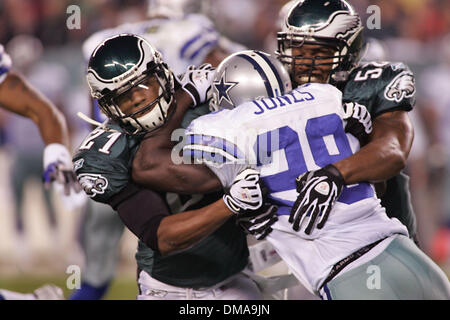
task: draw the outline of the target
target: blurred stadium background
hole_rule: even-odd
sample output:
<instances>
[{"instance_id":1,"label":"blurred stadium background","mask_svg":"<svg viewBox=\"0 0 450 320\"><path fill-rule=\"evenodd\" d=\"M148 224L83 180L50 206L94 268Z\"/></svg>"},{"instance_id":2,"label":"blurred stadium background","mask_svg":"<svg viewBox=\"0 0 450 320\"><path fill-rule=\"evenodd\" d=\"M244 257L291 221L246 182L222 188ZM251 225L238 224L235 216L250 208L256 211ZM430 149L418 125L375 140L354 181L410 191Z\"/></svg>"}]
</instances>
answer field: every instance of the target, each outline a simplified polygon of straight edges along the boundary
<instances>
[{"instance_id":1,"label":"blurred stadium background","mask_svg":"<svg viewBox=\"0 0 450 320\"><path fill-rule=\"evenodd\" d=\"M446 109L450 110L450 2L446 0L352 0L365 23L373 12L366 12L370 5L377 5L381 10L381 29L366 30L366 36L380 40L389 60L406 62L416 75L418 101L415 109L411 114L416 134L407 169L411 179L412 199L418 220L418 234L423 250L450 274L450 125L450 116ZM83 256L78 241L78 230L83 217L83 210L78 206L58 198L43 189L41 183L42 155L43 145L37 130L30 121L0 110L0 231L0 287L21 292L29 292L46 283L53 283L62 287L67 297L70 291L66 286L66 270L69 265L83 265ZM73 148L77 147L89 130L88 125L75 116L78 110L88 114L88 92L84 76L86 63L82 58L81 47L84 40L95 31L124 23L146 19L147 0L0 0L0 41L12 57L14 67L22 73L66 114L72 137ZM251 48L272 52L276 47L275 34L278 12L286 0L209 0L208 14L216 24L217 28L233 40ZM136 241L132 233L126 232L121 242L120 263L116 279L105 299L135 299L136 294L134 257ZM81 8L81 28L69 30L65 24L70 15L66 11L68 6L74 4Z\"/></svg>"}]
</instances>

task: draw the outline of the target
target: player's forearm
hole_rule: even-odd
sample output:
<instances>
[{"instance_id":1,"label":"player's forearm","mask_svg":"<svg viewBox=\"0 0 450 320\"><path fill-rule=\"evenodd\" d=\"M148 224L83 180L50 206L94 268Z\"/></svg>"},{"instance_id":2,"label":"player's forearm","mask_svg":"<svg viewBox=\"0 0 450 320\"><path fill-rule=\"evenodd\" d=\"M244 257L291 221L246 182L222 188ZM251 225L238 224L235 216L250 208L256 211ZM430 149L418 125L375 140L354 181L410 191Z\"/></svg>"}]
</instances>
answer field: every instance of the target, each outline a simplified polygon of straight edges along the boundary
<instances>
[{"instance_id":1,"label":"player's forearm","mask_svg":"<svg viewBox=\"0 0 450 320\"><path fill-rule=\"evenodd\" d=\"M226 206L222 199L221 199L203 208L172 215L165 217L160 224L157 233L159 250L162 255L166 255L172 253L185 249L193 245L212 233L224 223L233 214Z\"/></svg>"},{"instance_id":2,"label":"player's forearm","mask_svg":"<svg viewBox=\"0 0 450 320\"><path fill-rule=\"evenodd\" d=\"M67 125L64 115L58 110L54 106L52 107L44 100L34 106L37 108L41 108L36 117L36 123L40 131L41 136L46 145L53 143L59 143L64 145L70 149L69 140L69 136L68 132Z\"/></svg>"},{"instance_id":3,"label":"player's forearm","mask_svg":"<svg viewBox=\"0 0 450 320\"><path fill-rule=\"evenodd\" d=\"M347 185L365 181L376 182L386 180L396 175L405 167L408 155L412 144L414 133L406 112L401 111L397 111L381 116L374 120L371 141L365 146L353 155L334 164L334 165L341 173Z\"/></svg>"},{"instance_id":4,"label":"player's forearm","mask_svg":"<svg viewBox=\"0 0 450 320\"><path fill-rule=\"evenodd\" d=\"M333 164L340 172L346 184L352 184L364 181L377 182L386 180L399 173L404 168L406 160L394 143L387 145L383 143L373 143L368 145L352 156Z\"/></svg>"},{"instance_id":5,"label":"player's forearm","mask_svg":"<svg viewBox=\"0 0 450 320\"><path fill-rule=\"evenodd\" d=\"M133 162L132 177L135 182L140 185L147 188L159 191L167 192L171 192L183 194L208 193L220 190L222 187L220 181L213 172L203 165L177 164L173 163L170 157L170 150L161 151L157 154L153 153L151 162L147 161L143 163L136 158Z\"/></svg>"},{"instance_id":6,"label":"player's forearm","mask_svg":"<svg viewBox=\"0 0 450 320\"><path fill-rule=\"evenodd\" d=\"M67 126L64 116L50 101L36 90L24 79L18 74L11 72L2 85L0 90L0 104L10 111L28 118L35 122L39 129L42 138L45 144L60 143L68 146L69 140Z\"/></svg>"}]
</instances>

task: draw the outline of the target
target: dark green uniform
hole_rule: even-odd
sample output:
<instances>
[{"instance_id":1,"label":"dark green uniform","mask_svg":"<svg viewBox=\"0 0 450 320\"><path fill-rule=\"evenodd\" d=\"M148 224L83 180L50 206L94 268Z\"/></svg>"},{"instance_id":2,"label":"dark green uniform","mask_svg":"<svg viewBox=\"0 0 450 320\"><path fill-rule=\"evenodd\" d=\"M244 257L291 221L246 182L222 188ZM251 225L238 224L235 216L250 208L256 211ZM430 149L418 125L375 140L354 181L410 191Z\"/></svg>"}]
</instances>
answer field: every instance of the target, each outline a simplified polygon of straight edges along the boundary
<instances>
[{"instance_id":1,"label":"dark green uniform","mask_svg":"<svg viewBox=\"0 0 450 320\"><path fill-rule=\"evenodd\" d=\"M161 256L158 252L151 249L141 241L139 241L136 257L138 268L145 271L154 278L165 283L180 287L202 288L212 286L239 272L247 265L249 254L245 235L235 224L234 219L230 219L212 234L190 248L179 253L166 256ZM123 133L117 125L108 125L111 131L96 129L83 142L73 159L75 172L86 193L91 196L93 200L107 204L111 198L125 188L131 178L131 170L132 160L138 148L140 141L135 137ZM161 194L171 209L171 213L201 208L217 200L221 195L217 193L206 195L178 195L171 193ZM206 107L188 111L182 125L187 125L192 119L208 112Z\"/></svg>"},{"instance_id":2,"label":"dark green uniform","mask_svg":"<svg viewBox=\"0 0 450 320\"><path fill-rule=\"evenodd\" d=\"M351 72L348 80L344 83L338 86L343 93L343 101L346 102L354 101L366 106L373 119L385 112L400 110L411 111L415 103L415 95L414 76L408 67L402 63L377 63L376 62L363 64ZM411 237L415 236L416 230L416 220L411 203L409 189L409 177L403 173L400 174L388 180L386 192L381 199L381 203L386 209L388 216L397 218L407 227Z\"/></svg>"}]
</instances>

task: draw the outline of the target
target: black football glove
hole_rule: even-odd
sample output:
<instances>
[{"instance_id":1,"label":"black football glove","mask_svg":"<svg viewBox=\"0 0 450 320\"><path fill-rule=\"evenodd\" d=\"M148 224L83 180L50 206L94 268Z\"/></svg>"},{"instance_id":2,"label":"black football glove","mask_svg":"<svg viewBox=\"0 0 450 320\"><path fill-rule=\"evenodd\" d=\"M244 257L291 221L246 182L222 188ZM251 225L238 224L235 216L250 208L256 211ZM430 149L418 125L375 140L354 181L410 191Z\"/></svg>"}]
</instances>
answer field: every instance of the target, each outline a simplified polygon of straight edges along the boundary
<instances>
[{"instance_id":1,"label":"black football glove","mask_svg":"<svg viewBox=\"0 0 450 320\"><path fill-rule=\"evenodd\" d=\"M372 123L370 114L365 106L354 102L343 103L344 115L343 120L346 120L345 132L350 133L354 136L359 140L361 146L365 145L368 142L370 133L372 132Z\"/></svg>"},{"instance_id":2,"label":"black football glove","mask_svg":"<svg viewBox=\"0 0 450 320\"><path fill-rule=\"evenodd\" d=\"M309 221L305 231L306 234L310 235L318 218L317 229L322 229L334 204L341 194L345 183L339 171L331 164L323 168L315 171L309 171L299 176L296 181L298 196L291 210L289 222L293 224L293 229L297 231L309 215Z\"/></svg>"},{"instance_id":3,"label":"black football glove","mask_svg":"<svg viewBox=\"0 0 450 320\"><path fill-rule=\"evenodd\" d=\"M245 233L253 235L257 240L263 240L272 230L272 225L278 220L277 213L277 206L266 203L256 212L244 213L238 216L236 221L237 225L241 227Z\"/></svg>"}]
</instances>

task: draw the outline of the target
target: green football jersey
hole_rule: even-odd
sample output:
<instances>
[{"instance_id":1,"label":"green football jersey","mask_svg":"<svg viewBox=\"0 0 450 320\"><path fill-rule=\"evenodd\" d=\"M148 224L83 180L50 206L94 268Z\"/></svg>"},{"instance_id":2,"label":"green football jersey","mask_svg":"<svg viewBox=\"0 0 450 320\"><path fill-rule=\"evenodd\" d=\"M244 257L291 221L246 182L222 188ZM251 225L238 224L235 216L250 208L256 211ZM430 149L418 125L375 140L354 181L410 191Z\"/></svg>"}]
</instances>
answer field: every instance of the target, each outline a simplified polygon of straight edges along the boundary
<instances>
[{"instance_id":1,"label":"green football jersey","mask_svg":"<svg viewBox=\"0 0 450 320\"><path fill-rule=\"evenodd\" d=\"M95 201L108 204L111 197L120 192L128 183L131 178L131 169L132 161L139 145L140 141L137 137L129 135L122 131L118 125L112 124L108 124L106 128L96 128L86 137L79 147L73 158L74 171L86 194Z\"/></svg>"},{"instance_id":2,"label":"green football jersey","mask_svg":"<svg viewBox=\"0 0 450 320\"><path fill-rule=\"evenodd\" d=\"M415 83L414 76L410 69L403 63L377 62L372 62L363 64L352 71L347 81L337 86L343 93L343 102L349 102L354 101L366 106L373 119L385 112L400 110L411 111L415 104ZM387 188L385 193L381 199L381 203L386 209L388 216L397 218L407 227L411 237L415 235L416 231L416 220L410 198L409 185L409 177L403 173L387 180Z\"/></svg>"},{"instance_id":3,"label":"green football jersey","mask_svg":"<svg viewBox=\"0 0 450 320\"><path fill-rule=\"evenodd\" d=\"M139 241L136 256L138 268L145 271L153 277L158 280L174 286L200 288L213 286L240 271L247 265L249 254L245 234L237 227L233 217L212 234L193 246L179 253L163 256ZM106 203L126 186L131 178L132 160L139 146L140 140L121 131L120 127L113 125L108 125L108 130L96 128L83 142L73 158L74 170L85 192L95 201ZM201 208L215 201L221 197L220 193L205 195L179 195L172 193L162 194L170 209L172 214L183 211ZM183 122L184 126L188 125L194 118L209 112L207 105L188 111Z\"/></svg>"}]
</instances>

